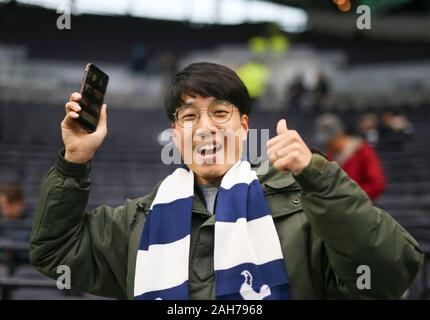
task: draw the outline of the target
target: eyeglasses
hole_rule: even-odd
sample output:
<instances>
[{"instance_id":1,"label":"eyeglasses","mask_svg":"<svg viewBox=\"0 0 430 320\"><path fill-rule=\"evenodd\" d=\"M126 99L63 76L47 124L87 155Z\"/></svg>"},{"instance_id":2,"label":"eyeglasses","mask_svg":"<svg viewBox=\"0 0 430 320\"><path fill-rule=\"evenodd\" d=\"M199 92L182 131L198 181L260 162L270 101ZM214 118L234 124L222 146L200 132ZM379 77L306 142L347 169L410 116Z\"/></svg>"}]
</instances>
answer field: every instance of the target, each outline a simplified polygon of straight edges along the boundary
<instances>
[{"instance_id":1,"label":"eyeglasses","mask_svg":"<svg viewBox=\"0 0 430 320\"><path fill-rule=\"evenodd\" d=\"M199 108L195 106L189 105L184 105L178 108L174 114L175 121L183 128L192 128L197 124L200 119L201 115L201 111L206 109L208 113L209 118L217 124L221 124L225 123L230 120L234 111L235 106L229 102L224 100L215 100L206 108Z\"/></svg>"}]
</instances>

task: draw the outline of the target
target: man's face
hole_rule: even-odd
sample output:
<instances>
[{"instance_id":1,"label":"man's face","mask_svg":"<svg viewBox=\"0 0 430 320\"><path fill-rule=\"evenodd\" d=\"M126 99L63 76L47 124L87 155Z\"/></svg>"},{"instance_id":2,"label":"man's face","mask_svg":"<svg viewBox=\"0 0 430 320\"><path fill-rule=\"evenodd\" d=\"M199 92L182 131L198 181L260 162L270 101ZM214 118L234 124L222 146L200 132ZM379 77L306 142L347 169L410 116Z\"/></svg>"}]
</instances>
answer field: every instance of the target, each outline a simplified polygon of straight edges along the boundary
<instances>
[{"instance_id":1,"label":"man's face","mask_svg":"<svg viewBox=\"0 0 430 320\"><path fill-rule=\"evenodd\" d=\"M343 143L345 139L346 135L342 133L338 133L328 141L325 146L329 151L334 152L336 153L341 151L343 147Z\"/></svg>"},{"instance_id":2,"label":"man's face","mask_svg":"<svg viewBox=\"0 0 430 320\"><path fill-rule=\"evenodd\" d=\"M171 125L174 130L173 138L176 146L180 151L182 158L189 168L195 173L197 182L201 184L208 183L218 182L228 170L241 158L243 141L246 140L248 129L248 115L241 115L237 107L226 105L225 110L213 97L208 97L183 95L182 98L187 109L183 108L184 112L178 113L178 118L181 117L185 122L181 122L182 126L176 121ZM197 114L200 116L199 120L193 127L186 122L194 117L188 110L200 111L197 113L193 112L194 116ZM230 117L226 115L231 111Z\"/></svg>"},{"instance_id":3,"label":"man's face","mask_svg":"<svg viewBox=\"0 0 430 320\"><path fill-rule=\"evenodd\" d=\"M3 216L8 219L16 219L21 218L24 207L24 202L20 201L11 202L4 194L0 194L0 209Z\"/></svg>"}]
</instances>

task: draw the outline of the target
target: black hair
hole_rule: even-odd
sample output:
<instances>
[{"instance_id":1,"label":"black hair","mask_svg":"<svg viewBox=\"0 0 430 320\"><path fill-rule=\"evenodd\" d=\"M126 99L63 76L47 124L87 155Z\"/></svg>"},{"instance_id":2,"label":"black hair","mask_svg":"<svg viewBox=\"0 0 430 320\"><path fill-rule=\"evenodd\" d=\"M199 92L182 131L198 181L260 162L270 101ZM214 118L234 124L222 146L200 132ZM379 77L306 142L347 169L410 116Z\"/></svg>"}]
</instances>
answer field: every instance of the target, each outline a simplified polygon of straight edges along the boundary
<instances>
[{"instance_id":1,"label":"black hair","mask_svg":"<svg viewBox=\"0 0 430 320\"><path fill-rule=\"evenodd\" d=\"M237 107L241 114L249 114L250 108L250 99L249 94L243 82L234 71L225 66L219 64L204 62L200 62L191 64L181 71L174 75L167 90L164 102L164 108L170 120L174 121L174 113L178 107L183 104L182 95L186 94L192 96L197 94L203 97L213 97L216 99L225 100L231 103Z\"/></svg>"}]
</instances>

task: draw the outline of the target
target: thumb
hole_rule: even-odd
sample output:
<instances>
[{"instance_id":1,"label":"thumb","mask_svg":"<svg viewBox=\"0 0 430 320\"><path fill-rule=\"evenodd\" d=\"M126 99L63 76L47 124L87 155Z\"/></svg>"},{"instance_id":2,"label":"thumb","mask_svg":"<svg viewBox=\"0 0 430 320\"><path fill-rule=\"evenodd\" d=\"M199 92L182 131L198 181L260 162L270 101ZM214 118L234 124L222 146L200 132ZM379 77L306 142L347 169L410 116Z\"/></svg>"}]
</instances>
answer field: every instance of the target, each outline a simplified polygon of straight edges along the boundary
<instances>
[{"instance_id":1,"label":"thumb","mask_svg":"<svg viewBox=\"0 0 430 320\"><path fill-rule=\"evenodd\" d=\"M285 119L282 119L278 121L277 126L277 134L279 135L288 131L287 124Z\"/></svg>"}]
</instances>

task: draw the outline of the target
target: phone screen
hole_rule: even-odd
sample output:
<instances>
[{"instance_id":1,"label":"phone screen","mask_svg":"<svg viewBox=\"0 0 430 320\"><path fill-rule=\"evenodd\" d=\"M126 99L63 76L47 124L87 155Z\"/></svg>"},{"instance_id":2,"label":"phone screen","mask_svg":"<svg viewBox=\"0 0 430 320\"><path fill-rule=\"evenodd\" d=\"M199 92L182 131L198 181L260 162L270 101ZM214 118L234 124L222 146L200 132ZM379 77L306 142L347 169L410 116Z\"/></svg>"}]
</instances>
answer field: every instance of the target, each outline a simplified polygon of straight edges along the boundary
<instances>
[{"instance_id":1,"label":"phone screen","mask_svg":"<svg viewBox=\"0 0 430 320\"><path fill-rule=\"evenodd\" d=\"M78 104L82 107L77 120L82 127L91 132L95 132L98 122L101 108L103 104L109 78L107 74L102 71L93 64L89 63L86 67L86 70L81 88L81 100Z\"/></svg>"}]
</instances>

